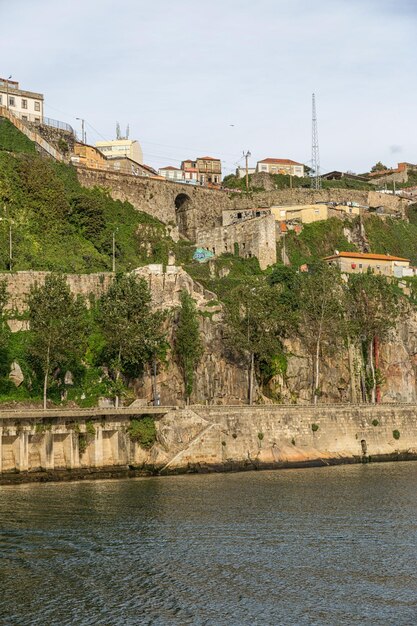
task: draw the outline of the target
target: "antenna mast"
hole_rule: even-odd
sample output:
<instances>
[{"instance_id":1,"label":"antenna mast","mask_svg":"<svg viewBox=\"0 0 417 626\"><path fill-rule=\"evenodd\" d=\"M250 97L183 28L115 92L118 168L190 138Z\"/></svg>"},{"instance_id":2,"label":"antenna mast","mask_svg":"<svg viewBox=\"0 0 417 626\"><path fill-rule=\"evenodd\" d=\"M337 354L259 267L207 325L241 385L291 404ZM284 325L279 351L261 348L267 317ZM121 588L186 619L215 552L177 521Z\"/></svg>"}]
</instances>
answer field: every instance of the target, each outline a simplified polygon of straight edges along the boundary
<instances>
[{"instance_id":1,"label":"antenna mast","mask_svg":"<svg viewBox=\"0 0 417 626\"><path fill-rule=\"evenodd\" d=\"M313 175L311 181L311 188L318 190L322 188L322 183L320 175L320 164L319 149L318 134L317 121L316 106L315 95L313 92L312 97L312 165Z\"/></svg>"}]
</instances>

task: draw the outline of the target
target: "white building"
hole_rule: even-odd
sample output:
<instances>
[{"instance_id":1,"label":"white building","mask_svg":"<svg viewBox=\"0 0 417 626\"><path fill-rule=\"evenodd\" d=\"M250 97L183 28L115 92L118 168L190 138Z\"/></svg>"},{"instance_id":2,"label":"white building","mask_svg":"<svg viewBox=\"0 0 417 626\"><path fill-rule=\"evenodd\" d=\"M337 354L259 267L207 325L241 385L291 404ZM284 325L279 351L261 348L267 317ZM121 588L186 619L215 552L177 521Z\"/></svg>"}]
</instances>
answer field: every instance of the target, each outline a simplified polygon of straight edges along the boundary
<instances>
[{"instance_id":1,"label":"white building","mask_svg":"<svg viewBox=\"0 0 417 626\"><path fill-rule=\"evenodd\" d=\"M43 94L28 91L20 89L18 82L2 78L0 78L0 105L8 109L14 114L23 120L42 124L44 115L44 98Z\"/></svg>"},{"instance_id":2,"label":"white building","mask_svg":"<svg viewBox=\"0 0 417 626\"><path fill-rule=\"evenodd\" d=\"M304 165L300 163L287 159L266 158L262 160L257 163L256 172L265 172L271 174L282 174L295 176L300 177L304 177Z\"/></svg>"},{"instance_id":3,"label":"white building","mask_svg":"<svg viewBox=\"0 0 417 626\"><path fill-rule=\"evenodd\" d=\"M126 157L140 164L143 164L143 153L139 142L135 140L123 139L117 139L112 141L104 141L98 142L94 145L108 158L121 157Z\"/></svg>"},{"instance_id":4,"label":"white building","mask_svg":"<svg viewBox=\"0 0 417 626\"><path fill-rule=\"evenodd\" d=\"M246 168L241 166L239 166L236 171L236 174L238 178L245 178L246 176ZM251 175L255 173L256 172L256 168L254 167L248 167L248 175Z\"/></svg>"},{"instance_id":5,"label":"white building","mask_svg":"<svg viewBox=\"0 0 417 626\"><path fill-rule=\"evenodd\" d=\"M162 168L159 168L158 173L161 176L169 180L177 182L179 181L182 182L184 181L183 170L172 166L167 166Z\"/></svg>"}]
</instances>

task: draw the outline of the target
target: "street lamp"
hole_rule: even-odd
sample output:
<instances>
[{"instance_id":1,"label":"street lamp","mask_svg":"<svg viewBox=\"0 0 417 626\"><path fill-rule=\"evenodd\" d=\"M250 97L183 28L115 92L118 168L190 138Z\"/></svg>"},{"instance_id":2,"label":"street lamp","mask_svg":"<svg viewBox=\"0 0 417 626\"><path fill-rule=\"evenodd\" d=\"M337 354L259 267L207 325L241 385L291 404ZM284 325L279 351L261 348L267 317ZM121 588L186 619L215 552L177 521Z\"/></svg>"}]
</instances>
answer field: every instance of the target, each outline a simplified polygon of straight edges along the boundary
<instances>
[{"instance_id":1,"label":"street lamp","mask_svg":"<svg viewBox=\"0 0 417 626\"><path fill-rule=\"evenodd\" d=\"M85 143L85 119L77 117L76 116L76 120L81 121L82 133L82 143Z\"/></svg>"},{"instance_id":2,"label":"street lamp","mask_svg":"<svg viewBox=\"0 0 417 626\"><path fill-rule=\"evenodd\" d=\"M12 77L12 75L10 75L6 81L6 108L8 111L9 107L9 81Z\"/></svg>"}]
</instances>

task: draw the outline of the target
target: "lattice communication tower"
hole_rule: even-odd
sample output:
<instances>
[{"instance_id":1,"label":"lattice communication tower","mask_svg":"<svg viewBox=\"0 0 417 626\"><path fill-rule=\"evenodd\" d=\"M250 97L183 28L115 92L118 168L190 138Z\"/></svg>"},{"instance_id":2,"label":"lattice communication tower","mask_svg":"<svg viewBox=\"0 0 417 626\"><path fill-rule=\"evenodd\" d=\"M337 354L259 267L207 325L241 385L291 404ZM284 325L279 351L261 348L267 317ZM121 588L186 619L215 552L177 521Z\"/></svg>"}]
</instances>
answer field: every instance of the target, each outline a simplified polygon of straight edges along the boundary
<instances>
[{"instance_id":1,"label":"lattice communication tower","mask_svg":"<svg viewBox=\"0 0 417 626\"><path fill-rule=\"evenodd\" d=\"M314 189L322 189L322 183L320 175L320 164L319 149L318 134L317 121L316 106L315 95L313 92L312 97L312 170L311 187Z\"/></svg>"}]
</instances>

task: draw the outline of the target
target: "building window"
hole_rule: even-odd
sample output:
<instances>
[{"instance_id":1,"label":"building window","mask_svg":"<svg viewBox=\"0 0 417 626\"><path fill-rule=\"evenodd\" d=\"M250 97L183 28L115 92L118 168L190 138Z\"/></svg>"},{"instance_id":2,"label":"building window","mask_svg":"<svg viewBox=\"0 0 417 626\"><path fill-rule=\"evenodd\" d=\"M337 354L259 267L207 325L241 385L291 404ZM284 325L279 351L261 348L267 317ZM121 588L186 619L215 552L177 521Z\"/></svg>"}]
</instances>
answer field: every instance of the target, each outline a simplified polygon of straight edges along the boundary
<instances>
[{"instance_id":1,"label":"building window","mask_svg":"<svg viewBox=\"0 0 417 626\"><path fill-rule=\"evenodd\" d=\"M2 96L0 93L0 105L2 105Z\"/></svg>"},{"instance_id":2,"label":"building window","mask_svg":"<svg viewBox=\"0 0 417 626\"><path fill-rule=\"evenodd\" d=\"M27 99L22 99L22 109L26 109L28 108L27 103Z\"/></svg>"},{"instance_id":3,"label":"building window","mask_svg":"<svg viewBox=\"0 0 417 626\"><path fill-rule=\"evenodd\" d=\"M362 270L363 264L360 263L359 266L360 270L361 268Z\"/></svg>"},{"instance_id":4,"label":"building window","mask_svg":"<svg viewBox=\"0 0 417 626\"><path fill-rule=\"evenodd\" d=\"M34 109L35 111L39 111L41 110L40 107L40 103L39 101L35 101L34 105Z\"/></svg>"},{"instance_id":5,"label":"building window","mask_svg":"<svg viewBox=\"0 0 417 626\"><path fill-rule=\"evenodd\" d=\"M40 123L40 118L39 117L35 117L35 122Z\"/></svg>"},{"instance_id":6,"label":"building window","mask_svg":"<svg viewBox=\"0 0 417 626\"><path fill-rule=\"evenodd\" d=\"M15 98L13 97L9 97L9 106L13 106L14 108L15 104Z\"/></svg>"},{"instance_id":7,"label":"building window","mask_svg":"<svg viewBox=\"0 0 417 626\"><path fill-rule=\"evenodd\" d=\"M237 214L237 219L242 219L242 214L243 213L239 212Z\"/></svg>"},{"instance_id":8,"label":"building window","mask_svg":"<svg viewBox=\"0 0 417 626\"><path fill-rule=\"evenodd\" d=\"M261 213L260 215L260 211L256 211L256 215L255 213L256 217L260 217Z\"/></svg>"},{"instance_id":9,"label":"building window","mask_svg":"<svg viewBox=\"0 0 417 626\"><path fill-rule=\"evenodd\" d=\"M27 115L22 115L22 120L27 121L28 119Z\"/></svg>"}]
</instances>

